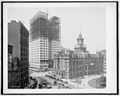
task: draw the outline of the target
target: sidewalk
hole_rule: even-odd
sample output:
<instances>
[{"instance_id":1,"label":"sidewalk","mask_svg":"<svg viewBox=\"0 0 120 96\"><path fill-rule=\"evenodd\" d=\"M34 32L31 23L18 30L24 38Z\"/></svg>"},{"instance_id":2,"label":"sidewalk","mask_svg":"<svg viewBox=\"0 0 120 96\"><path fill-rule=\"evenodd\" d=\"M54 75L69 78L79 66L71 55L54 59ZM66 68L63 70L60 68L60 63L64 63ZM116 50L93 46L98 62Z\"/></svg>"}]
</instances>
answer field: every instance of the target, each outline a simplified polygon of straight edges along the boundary
<instances>
[{"instance_id":1,"label":"sidewalk","mask_svg":"<svg viewBox=\"0 0 120 96\"><path fill-rule=\"evenodd\" d=\"M31 73L30 76L33 77L39 77L47 75L46 74L46 72L33 72L35 73Z\"/></svg>"},{"instance_id":2,"label":"sidewalk","mask_svg":"<svg viewBox=\"0 0 120 96\"><path fill-rule=\"evenodd\" d=\"M89 80L100 77L102 75L90 75L92 76L88 76L83 79L79 78L81 79L78 78L78 82L79 81L82 83L78 84L75 80L77 79L73 79L73 80L74 81L76 82L72 82L72 80L69 80L71 79L62 79L63 81L67 81L70 86L74 89L75 88L82 89L86 88L84 89L89 88L87 89L93 88L88 84Z\"/></svg>"}]
</instances>

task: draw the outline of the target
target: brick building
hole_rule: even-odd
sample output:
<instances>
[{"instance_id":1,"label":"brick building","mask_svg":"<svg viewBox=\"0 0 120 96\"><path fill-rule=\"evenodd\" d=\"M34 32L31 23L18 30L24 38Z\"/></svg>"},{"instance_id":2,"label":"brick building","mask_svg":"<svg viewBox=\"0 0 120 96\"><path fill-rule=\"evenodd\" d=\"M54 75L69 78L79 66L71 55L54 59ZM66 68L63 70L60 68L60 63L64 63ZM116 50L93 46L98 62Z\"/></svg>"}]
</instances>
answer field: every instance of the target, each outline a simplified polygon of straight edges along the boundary
<instances>
[{"instance_id":1,"label":"brick building","mask_svg":"<svg viewBox=\"0 0 120 96\"><path fill-rule=\"evenodd\" d=\"M29 40L28 42L29 33L25 26L20 22L12 21L8 23L8 88L24 88L29 82L29 52L28 54L29 50Z\"/></svg>"}]
</instances>

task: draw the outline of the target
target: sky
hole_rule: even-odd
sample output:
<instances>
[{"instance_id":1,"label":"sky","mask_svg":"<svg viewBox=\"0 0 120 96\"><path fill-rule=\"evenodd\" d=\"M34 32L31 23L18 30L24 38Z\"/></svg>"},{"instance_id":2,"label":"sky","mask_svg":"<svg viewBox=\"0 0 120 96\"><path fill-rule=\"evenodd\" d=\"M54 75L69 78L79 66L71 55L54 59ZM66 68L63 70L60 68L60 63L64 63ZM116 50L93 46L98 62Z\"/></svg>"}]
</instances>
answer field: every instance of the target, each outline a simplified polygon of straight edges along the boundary
<instances>
[{"instance_id":1,"label":"sky","mask_svg":"<svg viewBox=\"0 0 120 96\"><path fill-rule=\"evenodd\" d=\"M61 20L61 43L63 47L68 48L73 50L75 45L76 43L77 45L77 39L79 35L80 31L81 32L84 39L84 44L86 45L87 49L90 53L94 53L97 51L103 50L106 49L106 11L105 7L47 7L44 8L40 7L29 7L31 8L23 7L12 7L8 8L8 22L12 21L10 20L22 21L25 26L26 26L29 31L30 27L30 19L39 11L48 12L49 18L50 18L53 16L58 16Z\"/></svg>"}]
</instances>

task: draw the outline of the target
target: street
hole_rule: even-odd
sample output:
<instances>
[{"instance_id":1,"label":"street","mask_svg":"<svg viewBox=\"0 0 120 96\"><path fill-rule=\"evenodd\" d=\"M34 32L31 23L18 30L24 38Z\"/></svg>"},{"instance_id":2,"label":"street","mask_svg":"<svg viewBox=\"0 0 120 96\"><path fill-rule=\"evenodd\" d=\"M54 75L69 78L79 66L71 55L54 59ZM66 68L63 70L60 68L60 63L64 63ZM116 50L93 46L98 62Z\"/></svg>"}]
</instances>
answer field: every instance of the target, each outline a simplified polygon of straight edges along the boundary
<instances>
[{"instance_id":1,"label":"street","mask_svg":"<svg viewBox=\"0 0 120 96\"><path fill-rule=\"evenodd\" d=\"M87 89L92 88L94 88L90 86L88 82L91 80L95 79L100 77L102 75L93 75L82 78L76 78L78 79L76 82L76 79L66 79L56 80L56 79L49 76L48 75L47 77L45 72L35 72L29 75L34 78L38 81L37 87L35 88L39 88L39 84L41 84L43 82L47 82L47 84L51 85L51 88L54 89L82 89L89 88ZM66 80L67 83L65 83Z\"/></svg>"}]
</instances>

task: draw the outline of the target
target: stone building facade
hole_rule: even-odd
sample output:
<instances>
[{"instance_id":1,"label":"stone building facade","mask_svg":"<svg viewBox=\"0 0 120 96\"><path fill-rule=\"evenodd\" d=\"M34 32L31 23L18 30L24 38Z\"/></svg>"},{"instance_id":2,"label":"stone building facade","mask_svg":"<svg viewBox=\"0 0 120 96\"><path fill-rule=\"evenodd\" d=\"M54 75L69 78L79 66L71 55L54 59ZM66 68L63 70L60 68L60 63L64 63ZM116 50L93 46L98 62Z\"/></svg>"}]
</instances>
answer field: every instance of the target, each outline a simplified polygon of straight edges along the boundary
<instances>
[{"instance_id":1,"label":"stone building facade","mask_svg":"<svg viewBox=\"0 0 120 96\"><path fill-rule=\"evenodd\" d=\"M103 73L103 56L99 56L95 54L79 54L71 53L71 51L67 52L69 53L59 52L59 53L55 55L54 64L55 74L61 77L62 78L70 79L78 77L81 77L89 75L99 74Z\"/></svg>"},{"instance_id":2,"label":"stone building facade","mask_svg":"<svg viewBox=\"0 0 120 96\"><path fill-rule=\"evenodd\" d=\"M55 53L54 62L54 67L55 75L59 76L61 78L71 79L73 78L80 77L89 76L87 75L101 74L103 73L103 69L104 57L102 55L94 54L90 54L87 50L85 46L83 41L84 39L82 38L82 34L80 33L78 40L77 38L78 42L77 45L75 47L75 51L70 50L66 49L62 49L61 51L56 54Z\"/></svg>"},{"instance_id":3,"label":"stone building facade","mask_svg":"<svg viewBox=\"0 0 120 96\"><path fill-rule=\"evenodd\" d=\"M103 69L105 70L103 70L105 74L106 72L106 66L107 68L106 63L106 58L107 54L106 56L106 50L102 50L97 52L96 53L96 54L101 55L103 56L104 60Z\"/></svg>"}]
</instances>

